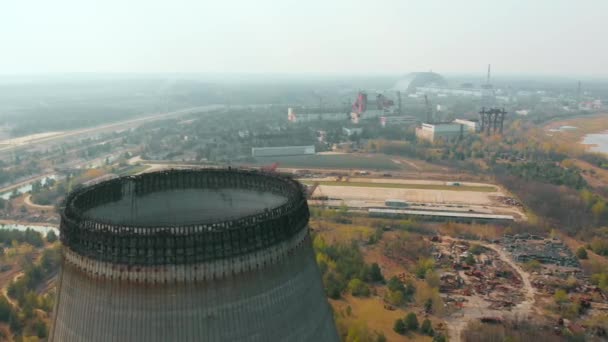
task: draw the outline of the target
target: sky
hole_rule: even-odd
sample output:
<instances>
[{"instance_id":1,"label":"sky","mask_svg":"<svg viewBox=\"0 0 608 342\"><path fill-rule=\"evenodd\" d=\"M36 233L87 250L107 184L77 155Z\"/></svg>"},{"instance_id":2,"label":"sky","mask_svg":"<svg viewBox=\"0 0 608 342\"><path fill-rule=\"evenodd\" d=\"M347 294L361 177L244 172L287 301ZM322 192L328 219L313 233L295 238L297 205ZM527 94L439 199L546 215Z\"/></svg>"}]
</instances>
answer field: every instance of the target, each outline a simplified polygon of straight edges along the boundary
<instances>
[{"instance_id":1,"label":"sky","mask_svg":"<svg viewBox=\"0 0 608 342\"><path fill-rule=\"evenodd\" d=\"M412 71L461 72L484 72L488 63L492 64L493 71L506 74L542 74L608 76L608 26L605 21L608 11L608 0L443 0L365 0L255 0L243 1L221 0L18 0L0 1L0 74L68 73L73 72L120 73L216 72L221 73L402 73Z\"/></svg>"}]
</instances>

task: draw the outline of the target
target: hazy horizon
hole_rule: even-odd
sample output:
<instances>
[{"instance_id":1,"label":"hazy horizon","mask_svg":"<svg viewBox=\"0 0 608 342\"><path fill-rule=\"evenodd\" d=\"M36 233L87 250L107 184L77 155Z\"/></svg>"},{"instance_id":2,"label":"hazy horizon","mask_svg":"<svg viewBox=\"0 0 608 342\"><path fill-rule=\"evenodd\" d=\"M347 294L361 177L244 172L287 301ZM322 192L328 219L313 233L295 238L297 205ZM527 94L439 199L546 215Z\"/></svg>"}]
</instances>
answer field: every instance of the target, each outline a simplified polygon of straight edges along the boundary
<instances>
[{"instance_id":1,"label":"hazy horizon","mask_svg":"<svg viewBox=\"0 0 608 342\"><path fill-rule=\"evenodd\" d=\"M434 1L417 3L389 0L376 3L353 1L310 1L256 2L234 1L203 3L192 0L172 1L123 1L111 0L101 2L65 0L39 3L25 1L4 3L0 20L0 39L3 43L0 71L1 75L90 73L131 74L170 73L297 74L339 75L348 74L402 74L412 71L429 71L483 75L487 64L492 63L494 75L584 76L600 78L608 76L608 48L602 44L603 17L608 11L608 3L600 0L582 2L541 0L533 2L520 0L505 2L475 0L463 2Z\"/></svg>"}]
</instances>

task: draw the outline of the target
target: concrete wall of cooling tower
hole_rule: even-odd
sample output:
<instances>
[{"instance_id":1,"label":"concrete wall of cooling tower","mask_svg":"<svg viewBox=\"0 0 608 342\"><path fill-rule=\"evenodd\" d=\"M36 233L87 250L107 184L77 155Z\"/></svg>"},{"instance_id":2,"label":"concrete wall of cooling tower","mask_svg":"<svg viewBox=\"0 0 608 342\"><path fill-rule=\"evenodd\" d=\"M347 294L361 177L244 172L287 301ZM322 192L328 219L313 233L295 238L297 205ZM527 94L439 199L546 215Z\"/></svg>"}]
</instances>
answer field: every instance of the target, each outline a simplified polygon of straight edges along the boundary
<instances>
[{"instance_id":1,"label":"concrete wall of cooling tower","mask_svg":"<svg viewBox=\"0 0 608 342\"><path fill-rule=\"evenodd\" d=\"M309 238L307 233L305 238L279 260L265 265L258 265L259 268L214 280L176 282L162 285L146 283L142 284L94 277L71 263L65 262L59 280L57 301L53 324L49 341L65 342L78 341L127 341L131 342L178 341L339 341L331 311L325 296Z\"/></svg>"}]
</instances>

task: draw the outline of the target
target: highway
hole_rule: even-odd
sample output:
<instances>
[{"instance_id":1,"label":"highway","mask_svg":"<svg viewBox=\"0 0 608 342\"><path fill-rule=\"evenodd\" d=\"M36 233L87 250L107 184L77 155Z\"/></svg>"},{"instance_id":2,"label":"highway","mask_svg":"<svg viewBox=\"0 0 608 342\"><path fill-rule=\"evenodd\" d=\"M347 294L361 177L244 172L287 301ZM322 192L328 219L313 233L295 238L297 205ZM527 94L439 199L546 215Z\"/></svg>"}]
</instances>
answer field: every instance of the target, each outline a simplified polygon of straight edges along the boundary
<instances>
[{"instance_id":1,"label":"highway","mask_svg":"<svg viewBox=\"0 0 608 342\"><path fill-rule=\"evenodd\" d=\"M208 112L224 108L224 105L208 105L206 106L192 107L170 112L149 115L127 120L111 123L93 127L63 132L59 134L39 138L30 140L18 145L7 146L0 148L0 153L11 152L18 149L23 149L35 146L41 144L48 147L48 143L60 141L70 138L81 136L91 136L99 133L115 131L121 129L132 128L137 127L145 123L190 114L197 112Z\"/></svg>"}]
</instances>

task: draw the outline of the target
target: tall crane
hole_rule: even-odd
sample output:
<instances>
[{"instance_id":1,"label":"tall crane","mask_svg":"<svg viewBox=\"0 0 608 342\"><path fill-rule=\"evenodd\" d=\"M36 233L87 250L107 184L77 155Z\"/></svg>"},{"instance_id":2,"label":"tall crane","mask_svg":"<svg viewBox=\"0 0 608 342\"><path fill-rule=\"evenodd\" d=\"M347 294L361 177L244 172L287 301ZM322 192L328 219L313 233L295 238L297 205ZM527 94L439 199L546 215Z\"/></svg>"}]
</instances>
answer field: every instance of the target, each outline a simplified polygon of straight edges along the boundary
<instances>
[{"instance_id":1,"label":"tall crane","mask_svg":"<svg viewBox=\"0 0 608 342\"><path fill-rule=\"evenodd\" d=\"M356 99L351 108L351 119L354 124L358 123L361 116L366 110L367 108L367 94L364 92L359 92Z\"/></svg>"}]
</instances>

